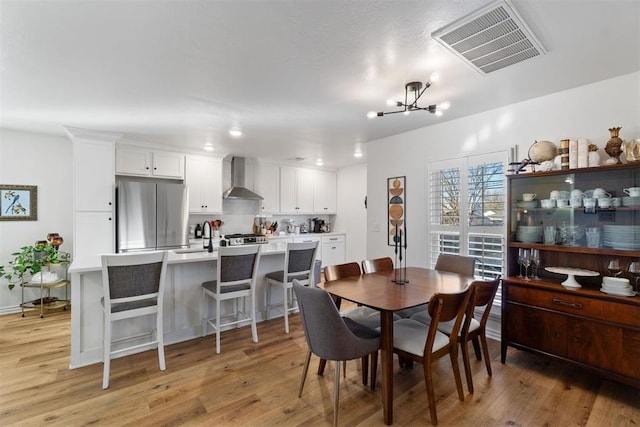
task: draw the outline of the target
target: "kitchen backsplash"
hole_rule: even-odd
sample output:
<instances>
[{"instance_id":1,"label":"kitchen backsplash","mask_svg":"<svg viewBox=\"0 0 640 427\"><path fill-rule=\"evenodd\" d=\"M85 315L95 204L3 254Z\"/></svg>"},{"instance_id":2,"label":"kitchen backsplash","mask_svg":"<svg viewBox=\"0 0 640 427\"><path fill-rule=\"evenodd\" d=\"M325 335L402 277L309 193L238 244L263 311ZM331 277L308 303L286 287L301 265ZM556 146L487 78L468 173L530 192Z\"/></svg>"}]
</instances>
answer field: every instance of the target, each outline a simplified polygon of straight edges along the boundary
<instances>
[{"instance_id":1,"label":"kitchen backsplash","mask_svg":"<svg viewBox=\"0 0 640 427\"><path fill-rule=\"evenodd\" d=\"M260 209L260 202L256 200L239 200L225 199L223 202L223 214L190 214L189 224L194 226L208 220L221 219L224 223L221 230L221 234L248 233L252 233L252 228L254 220ZM332 226L335 219L335 215L297 215L276 214L272 215L268 215L268 220L272 222L277 221L280 225L277 231L285 231L283 220L288 219L294 220L296 224L308 223L311 218L319 218L329 222Z\"/></svg>"}]
</instances>

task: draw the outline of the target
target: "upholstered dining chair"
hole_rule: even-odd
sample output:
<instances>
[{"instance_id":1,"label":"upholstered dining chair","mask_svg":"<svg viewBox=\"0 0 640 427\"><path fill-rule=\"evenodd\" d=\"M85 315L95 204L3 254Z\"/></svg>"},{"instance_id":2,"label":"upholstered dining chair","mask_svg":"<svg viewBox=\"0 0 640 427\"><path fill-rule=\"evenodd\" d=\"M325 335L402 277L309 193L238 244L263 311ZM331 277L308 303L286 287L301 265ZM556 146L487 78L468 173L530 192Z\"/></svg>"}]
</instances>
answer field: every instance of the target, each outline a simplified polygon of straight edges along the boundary
<instances>
[{"instance_id":1,"label":"upholstered dining chair","mask_svg":"<svg viewBox=\"0 0 640 427\"><path fill-rule=\"evenodd\" d=\"M500 283L500 278L489 281L483 281L477 280L472 282L469 286L471 290L471 296L469 302L459 334L459 340L461 347L468 389L470 393L474 392L472 375L471 372L468 347L468 341L472 342L477 360L481 360L480 346L483 352L488 377L492 376L490 360L486 336L486 326L494 299ZM438 330L448 335L452 333L454 322L441 322L438 327ZM482 312L479 320L474 317L476 308L481 308ZM411 318L420 321L425 321L417 314Z\"/></svg>"},{"instance_id":2,"label":"upholstered dining chair","mask_svg":"<svg viewBox=\"0 0 640 427\"><path fill-rule=\"evenodd\" d=\"M473 277L475 270L475 258L471 257L454 254L440 253L437 259L434 269L440 271L455 273L467 276ZM423 304L418 306L396 312L401 318L410 318L417 314L421 319L425 319L424 323L429 323L428 316L428 312Z\"/></svg>"},{"instance_id":3,"label":"upholstered dining chair","mask_svg":"<svg viewBox=\"0 0 640 427\"><path fill-rule=\"evenodd\" d=\"M394 323L394 351L403 360L414 361L423 364L428 403L432 424L437 426L437 417L433 384L432 363L449 354L459 399L464 402L464 396L457 358L458 352L458 336L471 294L470 287L456 294L447 294L437 293L432 296L427 307L432 321L429 326L412 319L400 319ZM438 324L453 321L450 337L438 330Z\"/></svg>"},{"instance_id":4,"label":"upholstered dining chair","mask_svg":"<svg viewBox=\"0 0 640 427\"><path fill-rule=\"evenodd\" d=\"M203 297L201 302L202 318L202 336L207 336L207 325L212 327L216 336L216 353L220 353L220 336L222 328L247 322L251 322L252 338L253 342L258 343L258 337L256 323L256 303L255 298L256 278L260 255L261 245L249 245L245 246L235 246L219 247L218 256L216 279L202 283ZM223 316L221 312L221 302L233 300L234 312ZM215 317L209 317L209 297L215 301ZM243 302L243 309L239 309L238 302L241 298ZM246 302L247 297L250 301L250 307L247 311Z\"/></svg>"},{"instance_id":5,"label":"upholstered dining chair","mask_svg":"<svg viewBox=\"0 0 640 427\"><path fill-rule=\"evenodd\" d=\"M302 318L302 322L308 347L299 388L298 397L301 397L312 353L325 360L335 360L334 391L333 406L334 410L333 425L337 427L340 378L340 361L358 359L377 352L380 346L379 332L366 327L340 315L334 301L328 293L322 289L304 286L294 279L293 287L299 305Z\"/></svg>"},{"instance_id":6,"label":"upholstered dining chair","mask_svg":"<svg viewBox=\"0 0 640 427\"><path fill-rule=\"evenodd\" d=\"M340 311L341 316L352 320L369 328L374 329L380 326L380 314L377 310L363 306L360 306ZM360 264L353 262L328 266L324 267L325 281L337 280L345 277L361 275ZM375 389L377 369L377 352L371 354L371 380L370 385L372 390ZM366 387L369 375L369 367L368 356L362 357L362 382ZM318 368L318 375L323 374L326 361L321 358ZM341 300L332 296L339 311L341 307ZM346 370L346 362L345 364L345 372Z\"/></svg>"},{"instance_id":7,"label":"upholstered dining chair","mask_svg":"<svg viewBox=\"0 0 640 427\"><path fill-rule=\"evenodd\" d=\"M103 389L108 389L109 383L111 357L137 349L148 348L157 348L160 371L166 370L164 351L163 326L163 302L168 251L131 254L101 255L103 287L103 296L101 300L104 316L103 357ZM149 331L150 339L144 342L112 350L112 344L113 322L124 319L150 315L156 317L155 331Z\"/></svg>"},{"instance_id":8,"label":"upholstered dining chair","mask_svg":"<svg viewBox=\"0 0 640 427\"><path fill-rule=\"evenodd\" d=\"M269 273L265 276L267 284L266 295L266 302L267 320L270 320L270 314L272 310L276 310L282 313L284 317L285 329L285 333L289 334L289 328L288 315L299 308L294 303L294 296L292 289L293 280L296 279L302 283L309 286L315 286L316 281L314 277L314 266L318 245L318 241L314 242L288 243L284 263L284 269L282 270ZM283 292L283 303L275 305L271 303L272 291L273 286L281 288Z\"/></svg>"}]
</instances>

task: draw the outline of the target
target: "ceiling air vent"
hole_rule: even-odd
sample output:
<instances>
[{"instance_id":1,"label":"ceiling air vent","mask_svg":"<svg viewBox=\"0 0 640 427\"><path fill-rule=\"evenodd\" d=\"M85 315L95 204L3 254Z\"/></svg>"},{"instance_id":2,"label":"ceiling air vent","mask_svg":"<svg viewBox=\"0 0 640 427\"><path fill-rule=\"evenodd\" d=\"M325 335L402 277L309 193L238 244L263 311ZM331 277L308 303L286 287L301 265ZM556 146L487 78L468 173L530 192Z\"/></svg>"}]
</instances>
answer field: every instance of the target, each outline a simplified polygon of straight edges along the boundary
<instances>
[{"instance_id":1,"label":"ceiling air vent","mask_svg":"<svg viewBox=\"0 0 640 427\"><path fill-rule=\"evenodd\" d=\"M432 37L448 49L460 57L481 73L486 74L546 53L544 49L512 6L505 0L500 0L484 7L475 12L432 33Z\"/></svg>"}]
</instances>

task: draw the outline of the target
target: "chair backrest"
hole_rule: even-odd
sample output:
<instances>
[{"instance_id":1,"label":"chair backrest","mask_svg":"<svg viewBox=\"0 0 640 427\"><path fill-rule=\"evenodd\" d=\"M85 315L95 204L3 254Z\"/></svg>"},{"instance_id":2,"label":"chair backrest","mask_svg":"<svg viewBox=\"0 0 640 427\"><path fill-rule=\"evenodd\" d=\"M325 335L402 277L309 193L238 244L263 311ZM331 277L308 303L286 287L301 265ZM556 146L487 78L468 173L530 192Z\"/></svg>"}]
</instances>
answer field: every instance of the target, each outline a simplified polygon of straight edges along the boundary
<instances>
[{"instance_id":1,"label":"chair backrest","mask_svg":"<svg viewBox=\"0 0 640 427\"><path fill-rule=\"evenodd\" d=\"M120 304L141 302L147 300L146 306L157 305L162 307L168 251L101 255L103 284L103 295L105 307L109 307L109 311L122 311L113 306ZM139 308L139 305L134 305L133 308Z\"/></svg>"},{"instance_id":2,"label":"chair backrest","mask_svg":"<svg viewBox=\"0 0 640 427\"><path fill-rule=\"evenodd\" d=\"M475 264L475 258L466 256L442 253L438 257L435 267L436 270L444 271L461 274L467 276L474 276Z\"/></svg>"},{"instance_id":3,"label":"chair backrest","mask_svg":"<svg viewBox=\"0 0 640 427\"><path fill-rule=\"evenodd\" d=\"M500 283L500 277L490 281L482 281L478 280L474 281L469 285L472 290L472 294L469 303L469 307L463 328L463 333L468 329L470 320L473 316L474 309L477 307L485 307L480 320L480 324L484 327L486 324L496 294Z\"/></svg>"},{"instance_id":4,"label":"chair backrest","mask_svg":"<svg viewBox=\"0 0 640 427\"><path fill-rule=\"evenodd\" d=\"M346 277L353 276L357 276L361 275L360 265L354 261L349 263L327 266L324 268L325 280L328 281L337 280Z\"/></svg>"},{"instance_id":5,"label":"chair backrest","mask_svg":"<svg viewBox=\"0 0 640 427\"><path fill-rule=\"evenodd\" d=\"M285 258L284 281L288 283L293 278L300 276L304 276L308 275L309 279L309 284L315 284L314 275L314 263L318 246L318 241L313 242L293 243L288 243Z\"/></svg>"},{"instance_id":6,"label":"chair backrest","mask_svg":"<svg viewBox=\"0 0 640 427\"><path fill-rule=\"evenodd\" d=\"M372 350L363 352L363 348L371 347L371 339L358 338L346 325L334 303L330 295L323 289L304 286L297 280L293 280L293 287L300 309L306 339L311 352L320 357L327 360L349 360L360 357L365 354L369 354Z\"/></svg>"},{"instance_id":7,"label":"chair backrest","mask_svg":"<svg viewBox=\"0 0 640 427\"><path fill-rule=\"evenodd\" d=\"M379 271L385 271L394 270L393 260L389 257L385 257L383 258L379 258L371 260L362 260L362 268L365 273L371 273Z\"/></svg>"},{"instance_id":8,"label":"chair backrest","mask_svg":"<svg viewBox=\"0 0 640 427\"><path fill-rule=\"evenodd\" d=\"M451 332L451 344L456 345L463 318L467 309L472 292L470 286L464 290L457 293L437 293L432 296L428 304L428 312L432 319L430 325L426 344L425 345L425 353L430 352L435 338L435 334L438 328L438 323L449 322L455 319L454 325Z\"/></svg>"},{"instance_id":9,"label":"chair backrest","mask_svg":"<svg viewBox=\"0 0 640 427\"><path fill-rule=\"evenodd\" d=\"M219 247L218 252L217 287L243 284L249 284L254 287L261 247L260 245L247 245L245 246L233 246Z\"/></svg>"}]
</instances>

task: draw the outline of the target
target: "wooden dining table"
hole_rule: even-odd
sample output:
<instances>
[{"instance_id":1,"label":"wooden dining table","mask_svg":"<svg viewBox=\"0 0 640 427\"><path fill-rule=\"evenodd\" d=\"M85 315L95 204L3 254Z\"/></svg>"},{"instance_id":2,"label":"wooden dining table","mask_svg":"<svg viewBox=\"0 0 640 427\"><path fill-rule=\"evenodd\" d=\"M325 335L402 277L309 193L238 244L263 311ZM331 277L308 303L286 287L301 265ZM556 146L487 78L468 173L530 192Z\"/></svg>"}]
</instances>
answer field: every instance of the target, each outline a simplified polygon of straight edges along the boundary
<instances>
[{"instance_id":1,"label":"wooden dining table","mask_svg":"<svg viewBox=\"0 0 640 427\"><path fill-rule=\"evenodd\" d=\"M391 425L393 421L393 313L397 311L427 303L434 293L452 293L465 289L474 278L453 273L423 268L408 267L406 268L347 277L332 281L324 282L321 286L328 292L343 299L375 309L381 312L381 354L383 415L385 424ZM407 279L408 283L398 284L393 281L399 278Z\"/></svg>"}]
</instances>

